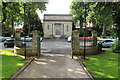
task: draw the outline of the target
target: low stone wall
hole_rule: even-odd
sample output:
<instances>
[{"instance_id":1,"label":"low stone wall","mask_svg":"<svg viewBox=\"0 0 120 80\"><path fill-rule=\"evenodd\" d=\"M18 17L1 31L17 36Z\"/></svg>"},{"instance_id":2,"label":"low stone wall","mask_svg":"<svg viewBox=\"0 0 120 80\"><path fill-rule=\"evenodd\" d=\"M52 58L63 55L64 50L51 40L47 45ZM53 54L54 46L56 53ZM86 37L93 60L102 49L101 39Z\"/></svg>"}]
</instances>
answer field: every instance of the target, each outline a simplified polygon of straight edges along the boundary
<instances>
[{"instance_id":1,"label":"low stone wall","mask_svg":"<svg viewBox=\"0 0 120 80\"><path fill-rule=\"evenodd\" d=\"M81 44L79 40L79 31L78 30L74 30L72 33L72 45L71 43L72 51L72 57L74 55L79 56L84 54L84 49L82 48L81 50L80 45ZM97 35L95 31L93 31L92 34L93 44L91 45L94 45L88 48L86 46L86 55L89 56L87 55L92 55L99 54L102 50L101 46L99 45L97 45Z\"/></svg>"},{"instance_id":2,"label":"low stone wall","mask_svg":"<svg viewBox=\"0 0 120 80\"><path fill-rule=\"evenodd\" d=\"M87 56L91 55L95 55L100 53L101 52L98 47L98 46L94 47L88 48L86 50L86 54ZM84 49L80 49L76 51L76 50L71 51L73 52L73 55L79 56L84 54Z\"/></svg>"},{"instance_id":3,"label":"low stone wall","mask_svg":"<svg viewBox=\"0 0 120 80\"><path fill-rule=\"evenodd\" d=\"M87 48L86 50L86 54L87 56L91 55L95 55L100 53L102 51L100 51L98 46L94 46L96 47ZM79 51L80 55L82 55L84 54L84 49L80 49L80 53Z\"/></svg>"},{"instance_id":4,"label":"low stone wall","mask_svg":"<svg viewBox=\"0 0 120 80\"><path fill-rule=\"evenodd\" d=\"M28 56L38 56L39 57L41 53L41 49L40 44L41 44L40 39L40 32L36 30L34 30L33 33L32 41L32 45L28 45L27 44L29 44L29 43L25 41L26 43L26 54ZM16 31L15 36L15 40L14 53L21 55L25 55L25 52L24 45L20 44L24 41L21 40L20 31Z\"/></svg>"},{"instance_id":5,"label":"low stone wall","mask_svg":"<svg viewBox=\"0 0 120 80\"><path fill-rule=\"evenodd\" d=\"M21 55L25 56L24 55L24 48L22 48L14 46L14 53ZM26 52L27 56L30 56L37 55L32 52L32 48L26 48Z\"/></svg>"}]
</instances>

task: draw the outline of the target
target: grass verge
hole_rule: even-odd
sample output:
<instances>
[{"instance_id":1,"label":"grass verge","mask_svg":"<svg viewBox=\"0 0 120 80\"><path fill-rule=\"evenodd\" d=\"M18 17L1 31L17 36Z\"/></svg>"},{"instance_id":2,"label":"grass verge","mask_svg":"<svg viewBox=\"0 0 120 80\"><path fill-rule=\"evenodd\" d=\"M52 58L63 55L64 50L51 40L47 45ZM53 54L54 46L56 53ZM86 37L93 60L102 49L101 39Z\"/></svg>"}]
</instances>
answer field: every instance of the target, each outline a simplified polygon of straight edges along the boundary
<instances>
[{"instance_id":1,"label":"grass verge","mask_svg":"<svg viewBox=\"0 0 120 80\"><path fill-rule=\"evenodd\" d=\"M120 56L120 54L113 53L111 50L104 50L102 54L85 57L90 60L85 60L83 61L82 59L82 62L91 73L92 73L93 77L98 78L118 78L119 77L118 73L120 68L120 65L118 65L118 60Z\"/></svg>"},{"instance_id":2,"label":"grass verge","mask_svg":"<svg viewBox=\"0 0 120 80\"><path fill-rule=\"evenodd\" d=\"M5 79L6 77L6 79L11 77L14 73L15 75L15 72L21 68L27 61L23 60L24 59L23 56L18 56L20 55L13 54L13 50L0 50L0 56L2 56L2 60L1 58L2 62L2 64L0 64L1 67L2 65L2 76L0 76L0 78Z\"/></svg>"},{"instance_id":3,"label":"grass verge","mask_svg":"<svg viewBox=\"0 0 120 80\"><path fill-rule=\"evenodd\" d=\"M12 37L5 37L6 39L10 39Z\"/></svg>"}]
</instances>

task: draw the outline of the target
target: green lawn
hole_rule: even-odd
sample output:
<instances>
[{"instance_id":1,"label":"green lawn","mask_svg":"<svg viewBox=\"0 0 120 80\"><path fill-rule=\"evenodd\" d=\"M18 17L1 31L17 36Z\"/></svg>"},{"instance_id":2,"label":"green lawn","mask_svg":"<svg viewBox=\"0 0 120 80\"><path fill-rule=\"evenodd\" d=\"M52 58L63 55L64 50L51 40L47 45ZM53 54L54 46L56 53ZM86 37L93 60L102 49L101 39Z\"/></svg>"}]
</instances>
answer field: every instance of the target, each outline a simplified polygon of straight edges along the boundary
<instances>
[{"instance_id":1,"label":"green lawn","mask_svg":"<svg viewBox=\"0 0 120 80\"><path fill-rule=\"evenodd\" d=\"M89 69L91 73L92 71L92 75L96 78L118 78L118 55L120 58L120 54L112 53L112 51L110 50L106 50L101 54L87 57L89 60L82 61L83 63L87 68L88 69ZM120 65L119 68L120 70Z\"/></svg>"},{"instance_id":2,"label":"green lawn","mask_svg":"<svg viewBox=\"0 0 120 80\"><path fill-rule=\"evenodd\" d=\"M12 37L5 37L6 39L10 39Z\"/></svg>"},{"instance_id":3,"label":"green lawn","mask_svg":"<svg viewBox=\"0 0 120 80\"><path fill-rule=\"evenodd\" d=\"M0 64L0 66L2 66L2 76L0 76L0 78L10 78L12 74L13 75L17 70L19 70L19 68L21 68L21 66L23 66L27 61L24 61L22 56L20 56L15 54L13 54L13 50L0 50L0 56L2 55L2 59L1 60L2 60L2 65ZM1 57L0 58L1 58Z\"/></svg>"}]
</instances>

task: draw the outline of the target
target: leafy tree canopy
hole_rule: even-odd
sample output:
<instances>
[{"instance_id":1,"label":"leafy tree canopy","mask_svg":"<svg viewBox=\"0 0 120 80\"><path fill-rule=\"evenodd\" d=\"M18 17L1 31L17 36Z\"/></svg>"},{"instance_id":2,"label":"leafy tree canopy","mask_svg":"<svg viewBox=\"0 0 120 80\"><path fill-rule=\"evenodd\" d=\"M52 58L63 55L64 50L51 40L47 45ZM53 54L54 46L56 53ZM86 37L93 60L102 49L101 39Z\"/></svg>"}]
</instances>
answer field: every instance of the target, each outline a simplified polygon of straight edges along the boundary
<instances>
[{"instance_id":1,"label":"leafy tree canopy","mask_svg":"<svg viewBox=\"0 0 120 80\"><path fill-rule=\"evenodd\" d=\"M119 21L120 17L119 18L120 14L120 3L118 2L90 2L86 4L86 10L87 18L86 16L87 21L89 21L93 23L95 23L93 24L97 26L95 27L103 28L102 33L104 37L106 34L106 29L107 29L112 26L113 26L113 24L117 31L120 30L119 27L120 21L119 23L120 19ZM80 23L81 26L83 22L84 21L81 21L84 17L82 16L85 15L85 4L82 2L75 2L73 1L70 7L71 8L71 12L73 15L75 22L80 21ZM117 37L120 36L119 34L120 34L119 32L114 32L118 35L116 35Z\"/></svg>"},{"instance_id":2,"label":"leafy tree canopy","mask_svg":"<svg viewBox=\"0 0 120 80\"><path fill-rule=\"evenodd\" d=\"M26 26L27 26L24 31L26 32L27 29L28 33L30 33L30 30L31 26L35 25L35 23L38 19L38 14L37 16L36 10L38 9L42 12L46 10L46 2L28 2L24 3L20 2L2 2L2 16L3 14L2 19L2 25L3 29L5 30L4 27L8 25L12 25L13 28L16 23L16 25L23 24L24 21L25 23L24 28L26 24ZM4 31L2 31L4 32L6 32Z\"/></svg>"}]
</instances>

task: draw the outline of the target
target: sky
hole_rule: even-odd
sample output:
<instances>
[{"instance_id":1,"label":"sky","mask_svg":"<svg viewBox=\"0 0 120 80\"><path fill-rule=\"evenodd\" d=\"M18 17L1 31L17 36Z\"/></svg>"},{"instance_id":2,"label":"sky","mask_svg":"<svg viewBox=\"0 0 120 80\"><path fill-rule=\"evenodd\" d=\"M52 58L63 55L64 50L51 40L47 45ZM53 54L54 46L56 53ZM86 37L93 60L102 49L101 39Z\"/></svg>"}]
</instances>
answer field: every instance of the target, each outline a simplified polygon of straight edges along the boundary
<instances>
[{"instance_id":1,"label":"sky","mask_svg":"<svg viewBox=\"0 0 120 80\"><path fill-rule=\"evenodd\" d=\"M45 10L42 14L40 13L42 12L38 11L38 14L41 20L43 20L43 14L69 14L70 12L70 5L72 1L73 0L49 0L48 4L46 4L47 10L46 8L46 12Z\"/></svg>"}]
</instances>

